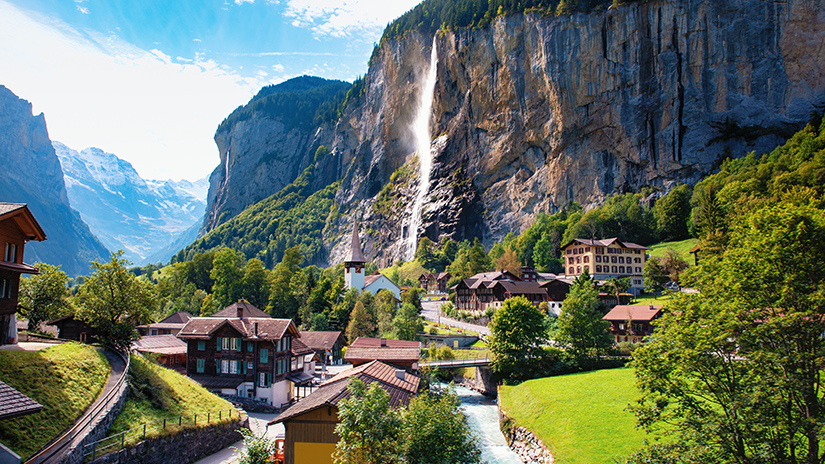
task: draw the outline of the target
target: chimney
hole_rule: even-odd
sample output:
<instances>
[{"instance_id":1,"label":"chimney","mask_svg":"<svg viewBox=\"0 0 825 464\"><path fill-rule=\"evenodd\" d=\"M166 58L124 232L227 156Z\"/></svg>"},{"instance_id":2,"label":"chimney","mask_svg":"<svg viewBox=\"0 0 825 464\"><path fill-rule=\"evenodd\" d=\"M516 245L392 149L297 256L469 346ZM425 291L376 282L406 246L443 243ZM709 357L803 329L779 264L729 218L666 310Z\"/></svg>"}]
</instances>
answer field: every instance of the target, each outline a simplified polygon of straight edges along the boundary
<instances>
[{"instance_id":1,"label":"chimney","mask_svg":"<svg viewBox=\"0 0 825 464\"><path fill-rule=\"evenodd\" d=\"M397 378L401 380L405 380L405 371L402 369L396 369L395 372L396 379Z\"/></svg>"},{"instance_id":2,"label":"chimney","mask_svg":"<svg viewBox=\"0 0 825 464\"><path fill-rule=\"evenodd\" d=\"M237 306L237 317L239 318L243 318L244 316L243 306L239 303Z\"/></svg>"},{"instance_id":3,"label":"chimney","mask_svg":"<svg viewBox=\"0 0 825 464\"><path fill-rule=\"evenodd\" d=\"M386 347L387 345L387 340L384 338L383 337L380 341L380 346L382 347Z\"/></svg>"}]
</instances>

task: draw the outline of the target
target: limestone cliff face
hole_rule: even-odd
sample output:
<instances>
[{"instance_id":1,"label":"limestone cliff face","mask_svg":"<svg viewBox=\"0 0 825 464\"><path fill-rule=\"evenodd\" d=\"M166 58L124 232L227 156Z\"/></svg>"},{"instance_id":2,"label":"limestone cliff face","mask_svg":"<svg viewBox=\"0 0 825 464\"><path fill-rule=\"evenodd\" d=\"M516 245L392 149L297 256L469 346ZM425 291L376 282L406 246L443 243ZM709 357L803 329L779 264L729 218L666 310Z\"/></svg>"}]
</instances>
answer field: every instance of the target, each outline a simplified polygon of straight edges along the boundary
<instances>
[{"instance_id":1,"label":"limestone cliff face","mask_svg":"<svg viewBox=\"0 0 825 464\"><path fill-rule=\"evenodd\" d=\"M520 232L540 212L553 212L571 200L592 205L611 193L632 191L646 185L663 186L673 181L694 182L714 170L725 157L774 149L825 105L825 0L735 1L662 0L628 5L589 14L555 17L526 14L497 19L488 29L447 32L436 37L439 61L431 124L435 163L421 231L435 241L445 234L458 240L480 234L488 244L511 231ZM379 213L375 199L394 171L415 158L410 128L433 38L413 32L381 44L365 78L365 95L348 106L335 129L330 171L344 173L337 201L352 213L327 228L333 237L350 227L350 217L375 225L372 235L362 238L368 255L384 265L401 256L401 238L417 185L415 179L399 190L408 200L393 213ZM339 262L344 248L335 243L329 260Z\"/></svg>"},{"instance_id":2,"label":"limestone cliff face","mask_svg":"<svg viewBox=\"0 0 825 464\"><path fill-rule=\"evenodd\" d=\"M228 131L218 131L215 136L221 160L220 165L210 174L206 213L202 233L211 230L239 213L245 208L277 192L294 180L313 160L316 149L323 144L329 145L330 129L322 127L307 129L286 126L280 118L273 119L255 112L251 118L232 125Z\"/></svg>"},{"instance_id":3,"label":"limestone cliff face","mask_svg":"<svg viewBox=\"0 0 825 464\"><path fill-rule=\"evenodd\" d=\"M78 213L70 207L60 162L49 138L44 114L32 115L32 105L27 101L19 98L11 91L0 84L0 157L4 171L0 179L0 202L26 203L47 235L47 240L43 242L31 242L26 245L24 258L27 263L44 262L55 265L62 265L62 270L72 277L89 272L89 262L96 259L105 260L109 253L91 232Z\"/></svg>"}]
</instances>

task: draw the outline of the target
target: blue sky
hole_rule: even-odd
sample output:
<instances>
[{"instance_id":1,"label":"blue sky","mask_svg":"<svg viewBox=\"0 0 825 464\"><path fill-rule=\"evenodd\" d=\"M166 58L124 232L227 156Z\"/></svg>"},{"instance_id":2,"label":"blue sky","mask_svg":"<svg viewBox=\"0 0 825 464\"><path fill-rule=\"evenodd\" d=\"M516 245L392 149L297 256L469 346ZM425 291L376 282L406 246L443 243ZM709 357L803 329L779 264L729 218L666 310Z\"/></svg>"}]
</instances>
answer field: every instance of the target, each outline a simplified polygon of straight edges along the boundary
<instances>
[{"instance_id":1,"label":"blue sky","mask_svg":"<svg viewBox=\"0 0 825 464\"><path fill-rule=\"evenodd\" d=\"M130 161L144 178L198 179L207 175L220 161L212 138L217 125L236 107L247 102L261 87L305 74L350 81L366 72L368 59L386 24L417 4L419 0L0 0L0 84L32 103L35 113L44 112L51 138L79 150L93 145Z\"/></svg>"}]
</instances>

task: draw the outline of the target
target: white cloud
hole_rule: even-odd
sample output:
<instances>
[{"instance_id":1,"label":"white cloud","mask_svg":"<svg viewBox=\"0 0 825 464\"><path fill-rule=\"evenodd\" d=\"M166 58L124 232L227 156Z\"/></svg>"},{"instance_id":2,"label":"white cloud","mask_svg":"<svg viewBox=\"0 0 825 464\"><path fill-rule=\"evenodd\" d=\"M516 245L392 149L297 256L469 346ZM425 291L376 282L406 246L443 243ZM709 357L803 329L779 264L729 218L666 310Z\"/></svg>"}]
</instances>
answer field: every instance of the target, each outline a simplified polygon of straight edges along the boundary
<instances>
[{"instance_id":1,"label":"white cloud","mask_svg":"<svg viewBox=\"0 0 825 464\"><path fill-rule=\"evenodd\" d=\"M380 33L388 23L418 4L421 0L291 0L287 0L285 15L293 19L292 24L297 27L311 28L317 36L350 37L358 37L367 32L372 34Z\"/></svg>"},{"instance_id":2,"label":"white cloud","mask_svg":"<svg viewBox=\"0 0 825 464\"><path fill-rule=\"evenodd\" d=\"M174 59L160 50L145 51L123 41L113 34L103 35L90 31L78 31L52 19L24 12L0 0L0 62L4 63L0 82L20 97L31 101L36 114L44 111L51 139L60 141L75 149L96 146L130 161L144 177L161 179L170 178L201 178L218 164L217 150L212 138L217 125L237 106L246 102L262 84L259 77L244 77L198 55L190 61Z\"/></svg>"},{"instance_id":3,"label":"white cloud","mask_svg":"<svg viewBox=\"0 0 825 464\"><path fill-rule=\"evenodd\" d=\"M234 0L235 4L237 5L241 5L245 3L254 3L255 0Z\"/></svg>"}]
</instances>

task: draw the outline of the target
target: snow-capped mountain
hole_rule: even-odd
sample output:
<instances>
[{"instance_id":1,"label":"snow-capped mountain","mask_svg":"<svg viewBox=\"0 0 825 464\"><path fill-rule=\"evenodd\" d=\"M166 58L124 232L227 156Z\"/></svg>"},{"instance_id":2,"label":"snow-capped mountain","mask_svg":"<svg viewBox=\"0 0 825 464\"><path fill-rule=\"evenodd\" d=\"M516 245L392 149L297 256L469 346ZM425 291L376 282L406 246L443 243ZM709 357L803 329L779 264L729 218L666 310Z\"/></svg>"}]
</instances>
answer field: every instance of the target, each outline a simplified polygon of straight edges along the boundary
<instances>
[{"instance_id":1,"label":"snow-capped mountain","mask_svg":"<svg viewBox=\"0 0 825 464\"><path fill-rule=\"evenodd\" d=\"M194 225L201 222L205 210L208 182L206 178L193 182L185 180L175 181L143 180L129 162L97 148L87 148L79 152L55 141L53 145L61 164L70 203L76 209L98 238L111 250L123 249L126 257L136 264L146 264L148 259L167 260L168 256L160 257L156 254L166 247Z\"/></svg>"}]
</instances>

